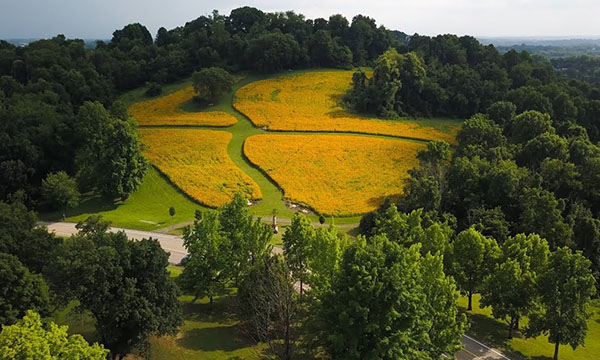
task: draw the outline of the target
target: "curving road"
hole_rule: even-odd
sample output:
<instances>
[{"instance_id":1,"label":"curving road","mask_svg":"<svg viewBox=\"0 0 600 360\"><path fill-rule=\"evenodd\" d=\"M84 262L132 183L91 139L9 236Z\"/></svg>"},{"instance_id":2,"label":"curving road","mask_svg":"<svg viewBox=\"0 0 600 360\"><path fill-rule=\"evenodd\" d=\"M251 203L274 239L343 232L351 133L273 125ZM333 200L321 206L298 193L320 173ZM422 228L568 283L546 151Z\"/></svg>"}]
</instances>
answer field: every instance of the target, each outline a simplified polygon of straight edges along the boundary
<instances>
[{"instance_id":1,"label":"curving road","mask_svg":"<svg viewBox=\"0 0 600 360\"><path fill-rule=\"evenodd\" d=\"M127 229L115 227L110 227L109 232L115 232L124 231L131 240L140 240L146 238L150 238L157 239L164 250L170 253L169 260L172 264L179 264L183 257L187 256L187 252L183 245L183 239L179 236L155 232ZM51 232L53 232L59 236L68 237L77 233L76 224L68 222L39 222L39 225L44 226Z\"/></svg>"},{"instance_id":2,"label":"curving road","mask_svg":"<svg viewBox=\"0 0 600 360\"><path fill-rule=\"evenodd\" d=\"M183 245L183 241L181 236L167 234L156 232L144 231L120 228L116 227L111 227L108 231L115 232L124 231L131 240L140 240L144 238L150 238L157 239L165 251L170 252L169 261L173 264L179 264L182 259L187 253ZM457 360L512 360L495 349L491 348L467 335L464 335L461 340L464 348L455 354ZM54 233L59 236L68 237L77 233L76 224L67 222L39 222L39 225L46 227L49 231ZM277 253L281 253L281 248L276 247L272 250Z\"/></svg>"}]
</instances>

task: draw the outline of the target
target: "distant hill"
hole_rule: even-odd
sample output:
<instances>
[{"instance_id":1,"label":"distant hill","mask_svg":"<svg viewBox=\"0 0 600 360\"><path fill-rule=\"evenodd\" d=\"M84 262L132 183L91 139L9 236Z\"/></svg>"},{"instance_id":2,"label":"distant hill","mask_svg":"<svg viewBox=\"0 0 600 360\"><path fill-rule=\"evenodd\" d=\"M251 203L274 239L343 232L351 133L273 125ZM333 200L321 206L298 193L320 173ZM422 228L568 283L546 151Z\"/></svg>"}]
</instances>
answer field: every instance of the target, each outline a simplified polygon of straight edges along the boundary
<instances>
[{"instance_id":1,"label":"distant hill","mask_svg":"<svg viewBox=\"0 0 600 360\"><path fill-rule=\"evenodd\" d=\"M479 38L478 40L484 44L493 44L499 51L504 53L513 49L517 51L527 51L534 55L540 55L549 58L559 58L584 55L593 56L600 56L600 38L588 38L538 37L509 37L505 38Z\"/></svg>"},{"instance_id":2,"label":"distant hill","mask_svg":"<svg viewBox=\"0 0 600 360\"><path fill-rule=\"evenodd\" d=\"M5 39L7 42L17 46L27 46L29 43L34 42L41 39L42 38L16 38L14 39ZM99 41L110 42L110 39L83 39L85 46L86 49L94 49L96 46L96 42Z\"/></svg>"}]
</instances>

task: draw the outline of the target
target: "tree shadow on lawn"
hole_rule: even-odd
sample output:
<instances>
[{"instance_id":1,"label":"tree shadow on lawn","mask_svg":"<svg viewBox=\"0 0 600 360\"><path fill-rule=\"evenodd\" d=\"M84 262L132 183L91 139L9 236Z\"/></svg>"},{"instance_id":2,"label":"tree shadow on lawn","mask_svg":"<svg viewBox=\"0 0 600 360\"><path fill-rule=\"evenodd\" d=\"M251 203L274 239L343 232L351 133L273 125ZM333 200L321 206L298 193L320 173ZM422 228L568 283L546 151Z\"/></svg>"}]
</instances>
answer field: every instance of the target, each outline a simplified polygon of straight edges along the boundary
<instances>
[{"instance_id":1,"label":"tree shadow on lawn","mask_svg":"<svg viewBox=\"0 0 600 360\"><path fill-rule=\"evenodd\" d=\"M204 351L221 351L230 352L248 347L253 345L239 337L240 330L237 325L227 325L193 329L185 332L183 338L177 340L178 345L189 350Z\"/></svg>"},{"instance_id":2,"label":"tree shadow on lawn","mask_svg":"<svg viewBox=\"0 0 600 360\"><path fill-rule=\"evenodd\" d=\"M230 294L226 296L215 298L212 308L207 299L202 299L198 302L187 301L182 304L186 321L201 323L199 328L194 328L183 332L183 337L177 340L178 345L189 350L204 351L218 351L231 352L251 346L255 345L252 341L242 336L242 332L236 318L235 309L235 297Z\"/></svg>"},{"instance_id":3,"label":"tree shadow on lawn","mask_svg":"<svg viewBox=\"0 0 600 360\"><path fill-rule=\"evenodd\" d=\"M468 333L474 336L477 340L482 342L487 345L497 348L507 355L510 359L517 360L525 359L530 360L552 360L552 357L543 356L529 357L514 349L512 347L508 338L508 324L502 321L499 321L482 314L474 314L466 312L470 325ZM517 337L521 334L518 331L514 331L512 336Z\"/></svg>"},{"instance_id":4,"label":"tree shadow on lawn","mask_svg":"<svg viewBox=\"0 0 600 360\"><path fill-rule=\"evenodd\" d=\"M72 217L79 216L83 214L91 214L101 212L106 212L114 210L124 203L121 201L108 199L98 195L84 195L84 200L76 207L68 210L64 212L67 217ZM50 221L61 221L63 218L63 211L51 211L38 214L41 220Z\"/></svg>"}]
</instances>

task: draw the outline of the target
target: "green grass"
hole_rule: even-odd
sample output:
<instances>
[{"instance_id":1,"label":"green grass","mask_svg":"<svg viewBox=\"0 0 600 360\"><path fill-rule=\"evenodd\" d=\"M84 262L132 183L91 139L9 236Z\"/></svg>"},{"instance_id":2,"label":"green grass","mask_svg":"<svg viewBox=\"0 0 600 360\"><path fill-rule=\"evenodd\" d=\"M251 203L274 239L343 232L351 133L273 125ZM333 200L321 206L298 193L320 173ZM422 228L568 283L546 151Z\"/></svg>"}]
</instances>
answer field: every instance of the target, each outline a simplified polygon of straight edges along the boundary
<instances>
[{"instance_id":1,"label":"green grass","mask_svg":"<svg viewBox=\"0 0 600 360\"><path fill-rule=\"evenodd\" d=\"M154 168L150 167L137 191L131 194L129 198L123 202L114 202L98 197L86 198L78 207L67 212L67 221L76 222L86 219L89 215L100 215L106 220L110 221L113 226L150 231L186 221L193 220L195 209L207 209L193 201L172 185ZM55 213L41 214L42 220L57 220L61 219L61 213ZM177 212L172 218L169 214L169 209L172 205Z\"/></svg>"},{"instance_id":2,"label":"green grass","mask_svg":"<svg viewBox=\"0 0 600 360\"><path fill-rule=\"evenodd\" d=\"M216 297L212 309L207 298L192 303L192 296L186 295L180 297L184 314L184 323L176 336L154 337L150 338L151 348L151 355L149 360L191 360L260 359L265 345L256 343L243 336L233 312L235 308L235 300L233 289L230 294L222 297ZM88 313L79 314L72 310L77 306L77 302L72 302L64 309L56 313L53 320L62 325L68 325L70 334L80 333L90 342L98 341L98 337L95 331L94 321ZM183 268L176 266L168 266L172 278L175 278L181 274ZM141 359L133 354L126 359Z\"/></svg>"},{"instance_id":3,"label":"green grass","mask_svg":"<svg viewBox=\"0 0 600 360\"><path fill-rule=\"evenodd\" d=\"M495 320L491 315L491 308L479 308L480 295L473 295L473 311L467 313L471 326L469 333L485 343L501 349L514 359L551 360L554 352L554 345L547 342L547 337L543 336L533 339L522 338L520 333L516 333L513 339L507 339L508 331L507 322ZM578 347L575 351L569 345L561 345L559 351L559 359L564 360L596 360L600 358L600 301L596 299L591 307L592 317L588 323L589 328L584 347ZM459 306L466 311L467 301L466 297L460 297ZM525 326L528 319L523 319L520 325Z\"/></svg>"}]
</instances>

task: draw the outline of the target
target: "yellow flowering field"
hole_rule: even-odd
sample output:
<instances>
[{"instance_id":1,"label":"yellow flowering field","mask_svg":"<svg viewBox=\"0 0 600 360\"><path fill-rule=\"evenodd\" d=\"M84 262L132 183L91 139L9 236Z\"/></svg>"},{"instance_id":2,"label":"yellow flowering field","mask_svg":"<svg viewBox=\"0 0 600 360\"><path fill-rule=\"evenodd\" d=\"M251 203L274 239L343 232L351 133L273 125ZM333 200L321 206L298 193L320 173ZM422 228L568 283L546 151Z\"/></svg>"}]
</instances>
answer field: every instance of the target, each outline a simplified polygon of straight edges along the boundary
<instances>
[{"instance_id":1,"label":"yellow flowering field","mask_svg":"<svg viewBox=\"0 0 600 360\"><path fill-rule=\"evenodd\" d=\"M457 124L448 124L446 132L423 124L418 120L407 119L397 120L384 120L365 117L347 112L340 104L341 97L351 86L353 71L330 71L328 72L312 72L253 82L239 89L235 94L234 107L249 117L254 124L261 127L265 126L272 130L301 131L326 131L351 132L388 135L428 140L444 140L450 143L456 143L455 136L459 128Z\"/></svg>"},{"instance_id":2,"label":"yellow flowering field","mask_svg":"<svg viewBox=\"0 0 600 360\"><path fill-rule=\"evenodd\" d=\"M128 113L136 119L140 125L190 125L213 126L224 127L234 125L237 121L233 116L226 113L217 111L207 112L186 112L178 108L183 104L191 100L195 94L192 85L165 96L154 99L133 104L128 109Z\"/></svg>"},{"instance_id":3,"label":"yellow flowering field","mask_svg":"<svg viewBox=\"0 0 600 360\"><path fill-rule=\"evenodd\" d=\"M218 207L231 200L235 191L241 191L252 199L260 199L262 195L260 189L256 183L233 163L227 152L227 147L232 137L231 132L191 129L165 129L143 128L139 130L146 148L144 153L148 160L153 164L177 186L192 198L205 205L212 207Z\"/></svg>"},{"instance_id":4,"label":"yellow flowering field","mask_svg":"<svg viewBox=\"0 0 600 360\"><path fill-rule=\"evenodd\" d=\"M398 196L402 191L404 181L408 176L408 171L417 165L416 153L426 145L406 140L344 135L303 135L263 134L248 137L244 144L244 153L252 163L259 167L283 188L285 197L292 201L305 204L323 214L332 215L351 215L364 213L376 209L387 196Z\"/></svg>"}]
</instances>

